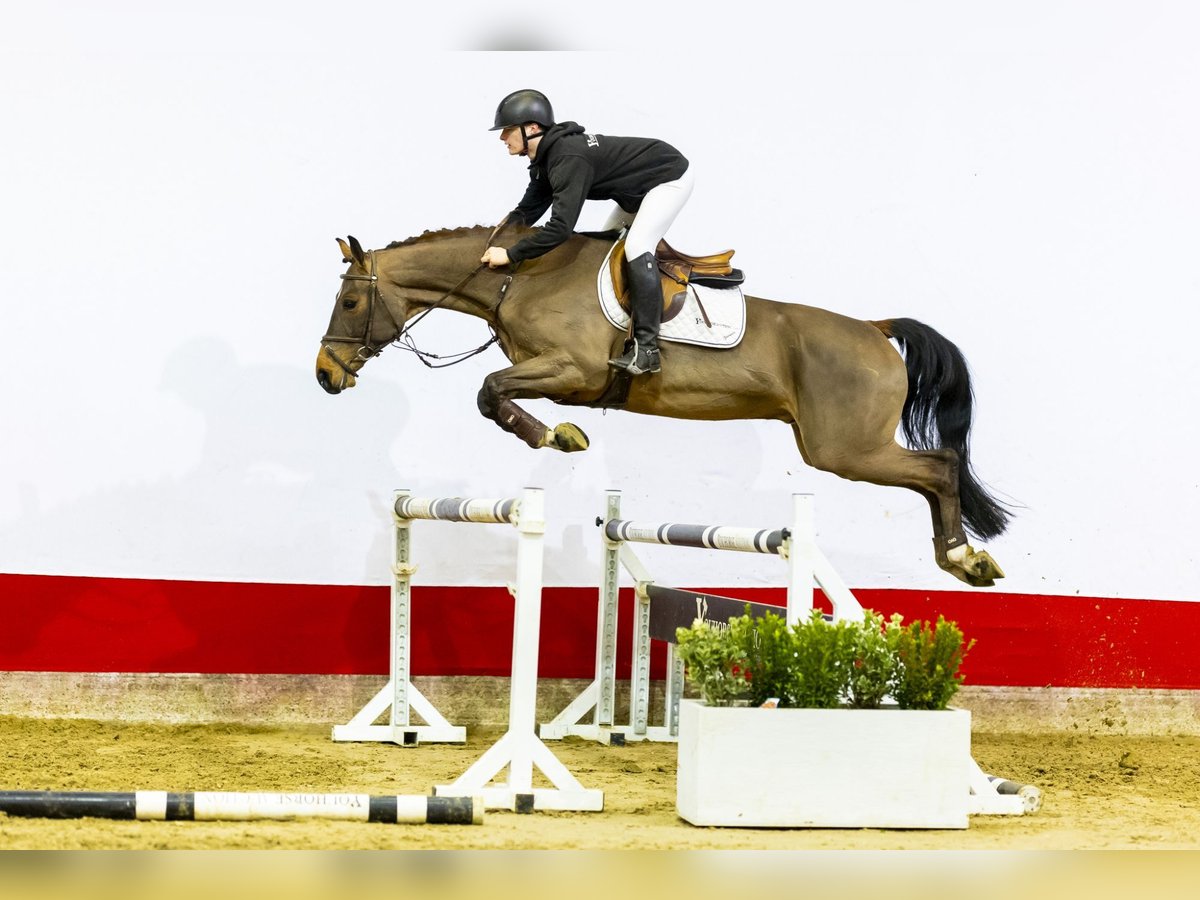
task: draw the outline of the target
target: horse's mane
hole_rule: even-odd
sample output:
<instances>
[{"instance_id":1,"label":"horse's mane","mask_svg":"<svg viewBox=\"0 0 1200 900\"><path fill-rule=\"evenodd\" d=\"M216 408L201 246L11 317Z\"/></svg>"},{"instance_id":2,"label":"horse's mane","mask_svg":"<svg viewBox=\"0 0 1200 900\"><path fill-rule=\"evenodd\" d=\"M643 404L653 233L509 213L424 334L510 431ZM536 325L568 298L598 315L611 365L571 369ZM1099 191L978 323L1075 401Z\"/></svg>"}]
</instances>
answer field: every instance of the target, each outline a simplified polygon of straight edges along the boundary
<instances>
[{"instance_id":1,"label":"horse's mane","mask_svg":"<svg viewBox=\"0 0 1200 900\"><path fill-rule=\"evenodd\" d=\"M474 225L455 228L445 228L437 230L428 230L419 235L390 243L384 249L388 250L433 240L463 235L487 227L483 225Z\"/></svg>"},{"instance_id":2,"label":"horse's mane","mask_svg":"<svg viewBox=\"0 0 1200 900\"><path fill-rule=\"evenodd\" d=\"M487 229L493 226L479 225L455 227L435 230L428 230L419 235L390 243L383 249L387 250L445 238L460 236L483 229ZM615 230L609 231L586 231L576 233L584 237L610 242L614 241L619 236L619 232ZM524 226L519 229L523 232L531 230L528 226Z\"/></svg>"}]
</instances>

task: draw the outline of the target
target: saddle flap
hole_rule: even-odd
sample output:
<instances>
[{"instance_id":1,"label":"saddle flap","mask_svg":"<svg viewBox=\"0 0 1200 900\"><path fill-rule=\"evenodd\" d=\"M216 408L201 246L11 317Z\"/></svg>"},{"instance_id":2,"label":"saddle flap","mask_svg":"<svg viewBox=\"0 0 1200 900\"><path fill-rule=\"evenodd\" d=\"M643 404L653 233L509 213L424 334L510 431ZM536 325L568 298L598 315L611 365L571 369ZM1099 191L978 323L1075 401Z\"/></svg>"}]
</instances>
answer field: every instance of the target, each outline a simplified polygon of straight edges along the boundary
<instances>
[{"instance_id":1,"label":"saddle flap","mask_svg":"<svg viewBox=\"0 0 1200 900\"><path fill-rule=\"evenodd\" d=\"M616 296L621 302L622 307L628 310L627 287L625 279L625 265L626 259L624 238L617 241L609 258L610 275Z\"/></svg>"},{"instance_id":2,"label":"saddle flap","mask_svg":"<svg viewBox=\"0 0 1200 900\"><path fill-rule=\"evenodd\" d=\"M682 311L686 300L687 277L677 277L674 273L665 271L660 262L661 291L664 298L662 322L669 322ZM610 257L609 268L615 294L622 309L630 314L631 308L625 274L625 242L622 238L616 244Z\"/></svg>"}]
</instances>

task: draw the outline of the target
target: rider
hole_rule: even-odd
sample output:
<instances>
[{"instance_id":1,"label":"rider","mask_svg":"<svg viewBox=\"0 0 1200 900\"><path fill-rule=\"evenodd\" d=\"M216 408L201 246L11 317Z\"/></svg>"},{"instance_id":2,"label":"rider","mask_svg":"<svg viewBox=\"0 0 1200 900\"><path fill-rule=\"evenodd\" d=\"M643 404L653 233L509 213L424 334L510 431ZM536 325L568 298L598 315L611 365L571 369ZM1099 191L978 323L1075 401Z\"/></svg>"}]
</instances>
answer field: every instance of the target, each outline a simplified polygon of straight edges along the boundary
<instances>
[{"instance_id":1,"label":"rider","mask_svg":"<svg viewBox=\"0 0 1200 900\"><path fill-rule=\"evenodd\" d=\"M605 225L605 230L628 227L625 244L633 323L634 344L623 356L609 360L609 365L634 375L661 372L658 342L663 300L654 251L692 192L693 178L687 159L671 145L656 139L587 134L577 122L555 122L551 105L545 94L529 89L509 93L498 106L492 131L498 131L511 156L528 156L530 180L523 198L506 220L532 225L551 209L550 221L509 248L489 247L480 261L494 268L545 254L570 238L586 199L613 199L617 204Z\"/></svg>"}]
</instances>

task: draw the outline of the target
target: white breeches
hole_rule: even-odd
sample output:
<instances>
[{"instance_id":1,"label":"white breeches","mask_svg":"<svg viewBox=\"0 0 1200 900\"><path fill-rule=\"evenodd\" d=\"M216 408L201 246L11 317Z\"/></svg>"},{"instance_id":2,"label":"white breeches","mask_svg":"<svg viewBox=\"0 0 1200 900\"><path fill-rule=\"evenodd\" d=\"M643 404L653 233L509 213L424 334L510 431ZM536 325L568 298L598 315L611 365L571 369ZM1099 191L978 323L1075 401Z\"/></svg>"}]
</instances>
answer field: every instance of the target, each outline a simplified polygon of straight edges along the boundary
<instances>
[{"instance_id":1,"label":"white breeches","mask_svg":"<svg viewBox=\"0 0 1200 900\"><path fill-rule=\"evenodd\" d=\"M645 253L654 251L691 195L694 185L693 170L689 168L679 179L658 185L646 194L637 213L632 215L616 205L604 226L604 231L628 227L625 249L626 259L635 259Z\"/></svg>"}]
</instances>

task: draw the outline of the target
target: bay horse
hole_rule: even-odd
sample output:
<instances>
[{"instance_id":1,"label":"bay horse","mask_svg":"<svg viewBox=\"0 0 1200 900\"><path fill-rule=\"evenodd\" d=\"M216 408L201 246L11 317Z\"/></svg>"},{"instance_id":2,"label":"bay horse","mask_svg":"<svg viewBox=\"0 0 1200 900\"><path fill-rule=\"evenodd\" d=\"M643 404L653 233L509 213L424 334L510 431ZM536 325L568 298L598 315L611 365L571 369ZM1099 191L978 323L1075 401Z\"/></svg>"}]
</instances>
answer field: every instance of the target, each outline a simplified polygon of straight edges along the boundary
<instances>
[{"instance_id":1,"label":"bay horse","mask_svg":"<svg viewBox=\"0 0 1200 900\"><path fill-rule=\"evenodd\" d=\"M634 378L622 408L635 413L699 420L767 419L789 423L804 462L847 479L908 488L925 497L931 509L936 564L971 586L990 586L1004 574L989 554L968 544L965 530L984 541L1004 532L1011 514L973 475L967 443L974 401L965 359L956 346L932 328L907 317L867 322L815 307L746 296L746 335L734 349L713 350L680 343L664 343L662 373ZM626 335L606 320L596 295L597 274L613 240L578 233L547 255L522 263L515 273L478 264L496 230L478 226L432 232L368 252L352 237L338 241L347 269L316 359L316 378L330 395L354 386L365 363L393 341L406 340L413 319L436 307L484 319L511 365L486 376L477 397L479 412L533 447L569 452L587 449L587 435L568 422L549 428L513 401L541 397L566 405L600 406L614 373L606 361L620 354ZM908 448L896 442L898 425Z\"/></svg>"}]
</instances>

